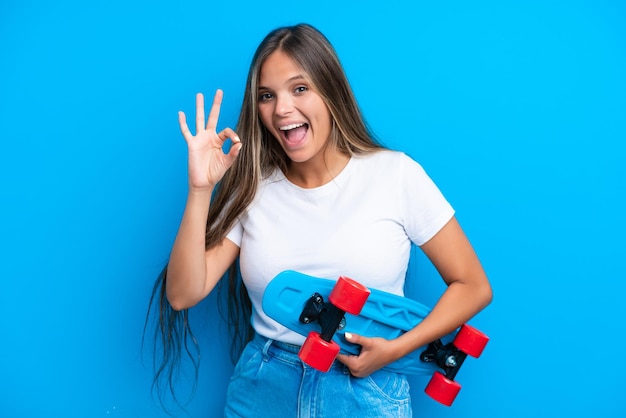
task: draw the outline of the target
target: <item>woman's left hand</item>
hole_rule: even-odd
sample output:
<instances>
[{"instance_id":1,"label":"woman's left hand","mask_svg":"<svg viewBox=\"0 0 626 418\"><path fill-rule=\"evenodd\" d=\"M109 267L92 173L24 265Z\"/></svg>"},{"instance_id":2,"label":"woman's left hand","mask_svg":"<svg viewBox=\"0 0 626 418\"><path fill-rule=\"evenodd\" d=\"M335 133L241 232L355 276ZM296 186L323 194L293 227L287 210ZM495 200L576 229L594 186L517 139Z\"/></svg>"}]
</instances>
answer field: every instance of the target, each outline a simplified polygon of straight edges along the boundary
<instances>
[{"instance_id":1,"label":"woman's left hand","mask_svg":"<svg viewBox=\"0 0 626 418\"><path fill-rule=\"evenodd\" d=\"M366 377L389 364L397 359L394 354L393 344L388 340L376 337L370 338L351 333L346 333L344 337L351 343L359 345L362 347L361 351L359 355L353 355L339 354L336 359L346 365L353 376L361 378Z\"/></svg>"}]
</instances>

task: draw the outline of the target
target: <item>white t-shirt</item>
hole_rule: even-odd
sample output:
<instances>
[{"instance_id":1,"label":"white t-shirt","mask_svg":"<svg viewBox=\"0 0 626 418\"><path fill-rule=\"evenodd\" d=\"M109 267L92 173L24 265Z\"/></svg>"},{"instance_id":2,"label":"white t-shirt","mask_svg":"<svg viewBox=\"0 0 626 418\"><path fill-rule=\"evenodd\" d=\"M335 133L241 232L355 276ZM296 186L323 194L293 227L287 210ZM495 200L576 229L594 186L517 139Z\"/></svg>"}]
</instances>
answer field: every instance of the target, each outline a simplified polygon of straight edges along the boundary
<instances>
[{"instance_id":1,"label":"white t-shirt","mask_svg":"<svg viewBox=\"0 0 626 418\"><path fill-rule=\"evenodd\" d=\"M253 305L252 324L256 332L269 338L293 344L303 344L304 338L267 317L262 310L262 299L265 288L271 279L284 270L293 270L318 277L336 280L341 275L349 277L369 287L402 295L410 253L411 242L421 246L437 233L454 215L454 210L419 164L401 152L385 150L361 156L353 156L340 174L328 184L312 189L304 189L292 184L279 169L261 183L254 200L226 237L240 247L240 265L242 277Z\"/></svg>"}]
</instances>

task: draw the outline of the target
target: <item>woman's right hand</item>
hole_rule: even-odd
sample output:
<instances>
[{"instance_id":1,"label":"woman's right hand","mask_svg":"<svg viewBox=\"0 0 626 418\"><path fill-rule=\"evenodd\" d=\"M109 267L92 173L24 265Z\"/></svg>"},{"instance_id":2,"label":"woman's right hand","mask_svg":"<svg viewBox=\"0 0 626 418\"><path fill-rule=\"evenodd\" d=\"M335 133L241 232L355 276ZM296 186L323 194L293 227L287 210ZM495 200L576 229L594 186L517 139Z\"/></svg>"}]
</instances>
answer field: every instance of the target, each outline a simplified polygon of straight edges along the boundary
<instances>
[{"instance_id":1,"label":"woman's right hand","mask_svg":"<svg viewBox=\"0 0 626 418\"><path fill-rule=\"evenodd\" d=\"M179 122L181 131L188 145L188 161L189 183L190 190L200 191L211 190L221 180L225 173L232 165L237 157L242 146L240 139L232 128L226 128L218 132L216 131L223 94L222 90L217 89L208 119L205 124L204 97L200 92L196 96L196 134L192 135L187 125L185 112L179 111ZM222 148L228 137L233 142L228 153L224 153Z\"/></svg>"}]
</instances>

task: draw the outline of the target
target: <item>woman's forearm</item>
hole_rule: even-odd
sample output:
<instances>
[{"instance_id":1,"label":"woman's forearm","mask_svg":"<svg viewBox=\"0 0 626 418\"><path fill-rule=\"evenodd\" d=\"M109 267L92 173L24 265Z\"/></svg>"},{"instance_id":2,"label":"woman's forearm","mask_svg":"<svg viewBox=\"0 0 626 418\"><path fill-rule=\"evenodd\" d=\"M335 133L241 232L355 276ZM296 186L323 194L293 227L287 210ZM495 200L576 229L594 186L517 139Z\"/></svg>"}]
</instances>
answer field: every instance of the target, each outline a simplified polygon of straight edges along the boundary
<instances>
[{"instance_id":1,"label":"woman's forearm","mask_svg":"<svg viewBox=\"0 0 626 418\"><path fill-rule=\"evenodd\" d=\"M466 283L460 282L451 283L431 312L417 327L396 339L394 343L397 359L450 333L473 317L491 302L492 296L491 287L486 279Z\"/></svg>"},{"instance_id":2,"label":"woman's forearm","mask_svg":"<svg viewBox=\"0 0 626 418\"><path fill-rule=\"evenodd\" d=\"M212 190L194 191L190 189L186 205L178 232L172 249L168 265L166 287L168 300L174 309L185 309L198 303L205 295L207 278L205 232Z\"/></svg>"}]
</instances>

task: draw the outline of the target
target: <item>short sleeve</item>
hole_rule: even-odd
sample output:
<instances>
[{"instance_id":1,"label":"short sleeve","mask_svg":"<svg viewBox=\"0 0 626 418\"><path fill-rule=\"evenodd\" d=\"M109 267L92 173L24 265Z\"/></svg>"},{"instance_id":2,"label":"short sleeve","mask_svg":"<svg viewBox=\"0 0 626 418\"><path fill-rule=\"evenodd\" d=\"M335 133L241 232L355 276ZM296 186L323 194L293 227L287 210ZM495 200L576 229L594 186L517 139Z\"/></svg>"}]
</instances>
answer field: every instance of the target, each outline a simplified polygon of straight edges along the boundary
<instances>
[{"instance_id":1,"label":"short sleeve","mask_svg":"<svg viewBox=\"0 0 626 418\"><path fill-rule=\"evenodd\" d=\"M243 226L240 220L237 220L236 222L229 232L227 233L226 238L233 242L233 243L239 247L241 247L241 245L243 234Z\"/></svg>"},{"instance_id":2,"label":"short sleeve","mask_svg":"<svg viewBox=\"0 0 626 418\"><path fill-rule=\"evenodd\" d=\"M404 226L408 236L419 247L428 241L447 224L454 215L454 210L435 183L427 174L421 165L409 157L405 155L402 161L402 186L400 190L401 195L399 199L403 216Z\"/></svg>"}]
</instances>

